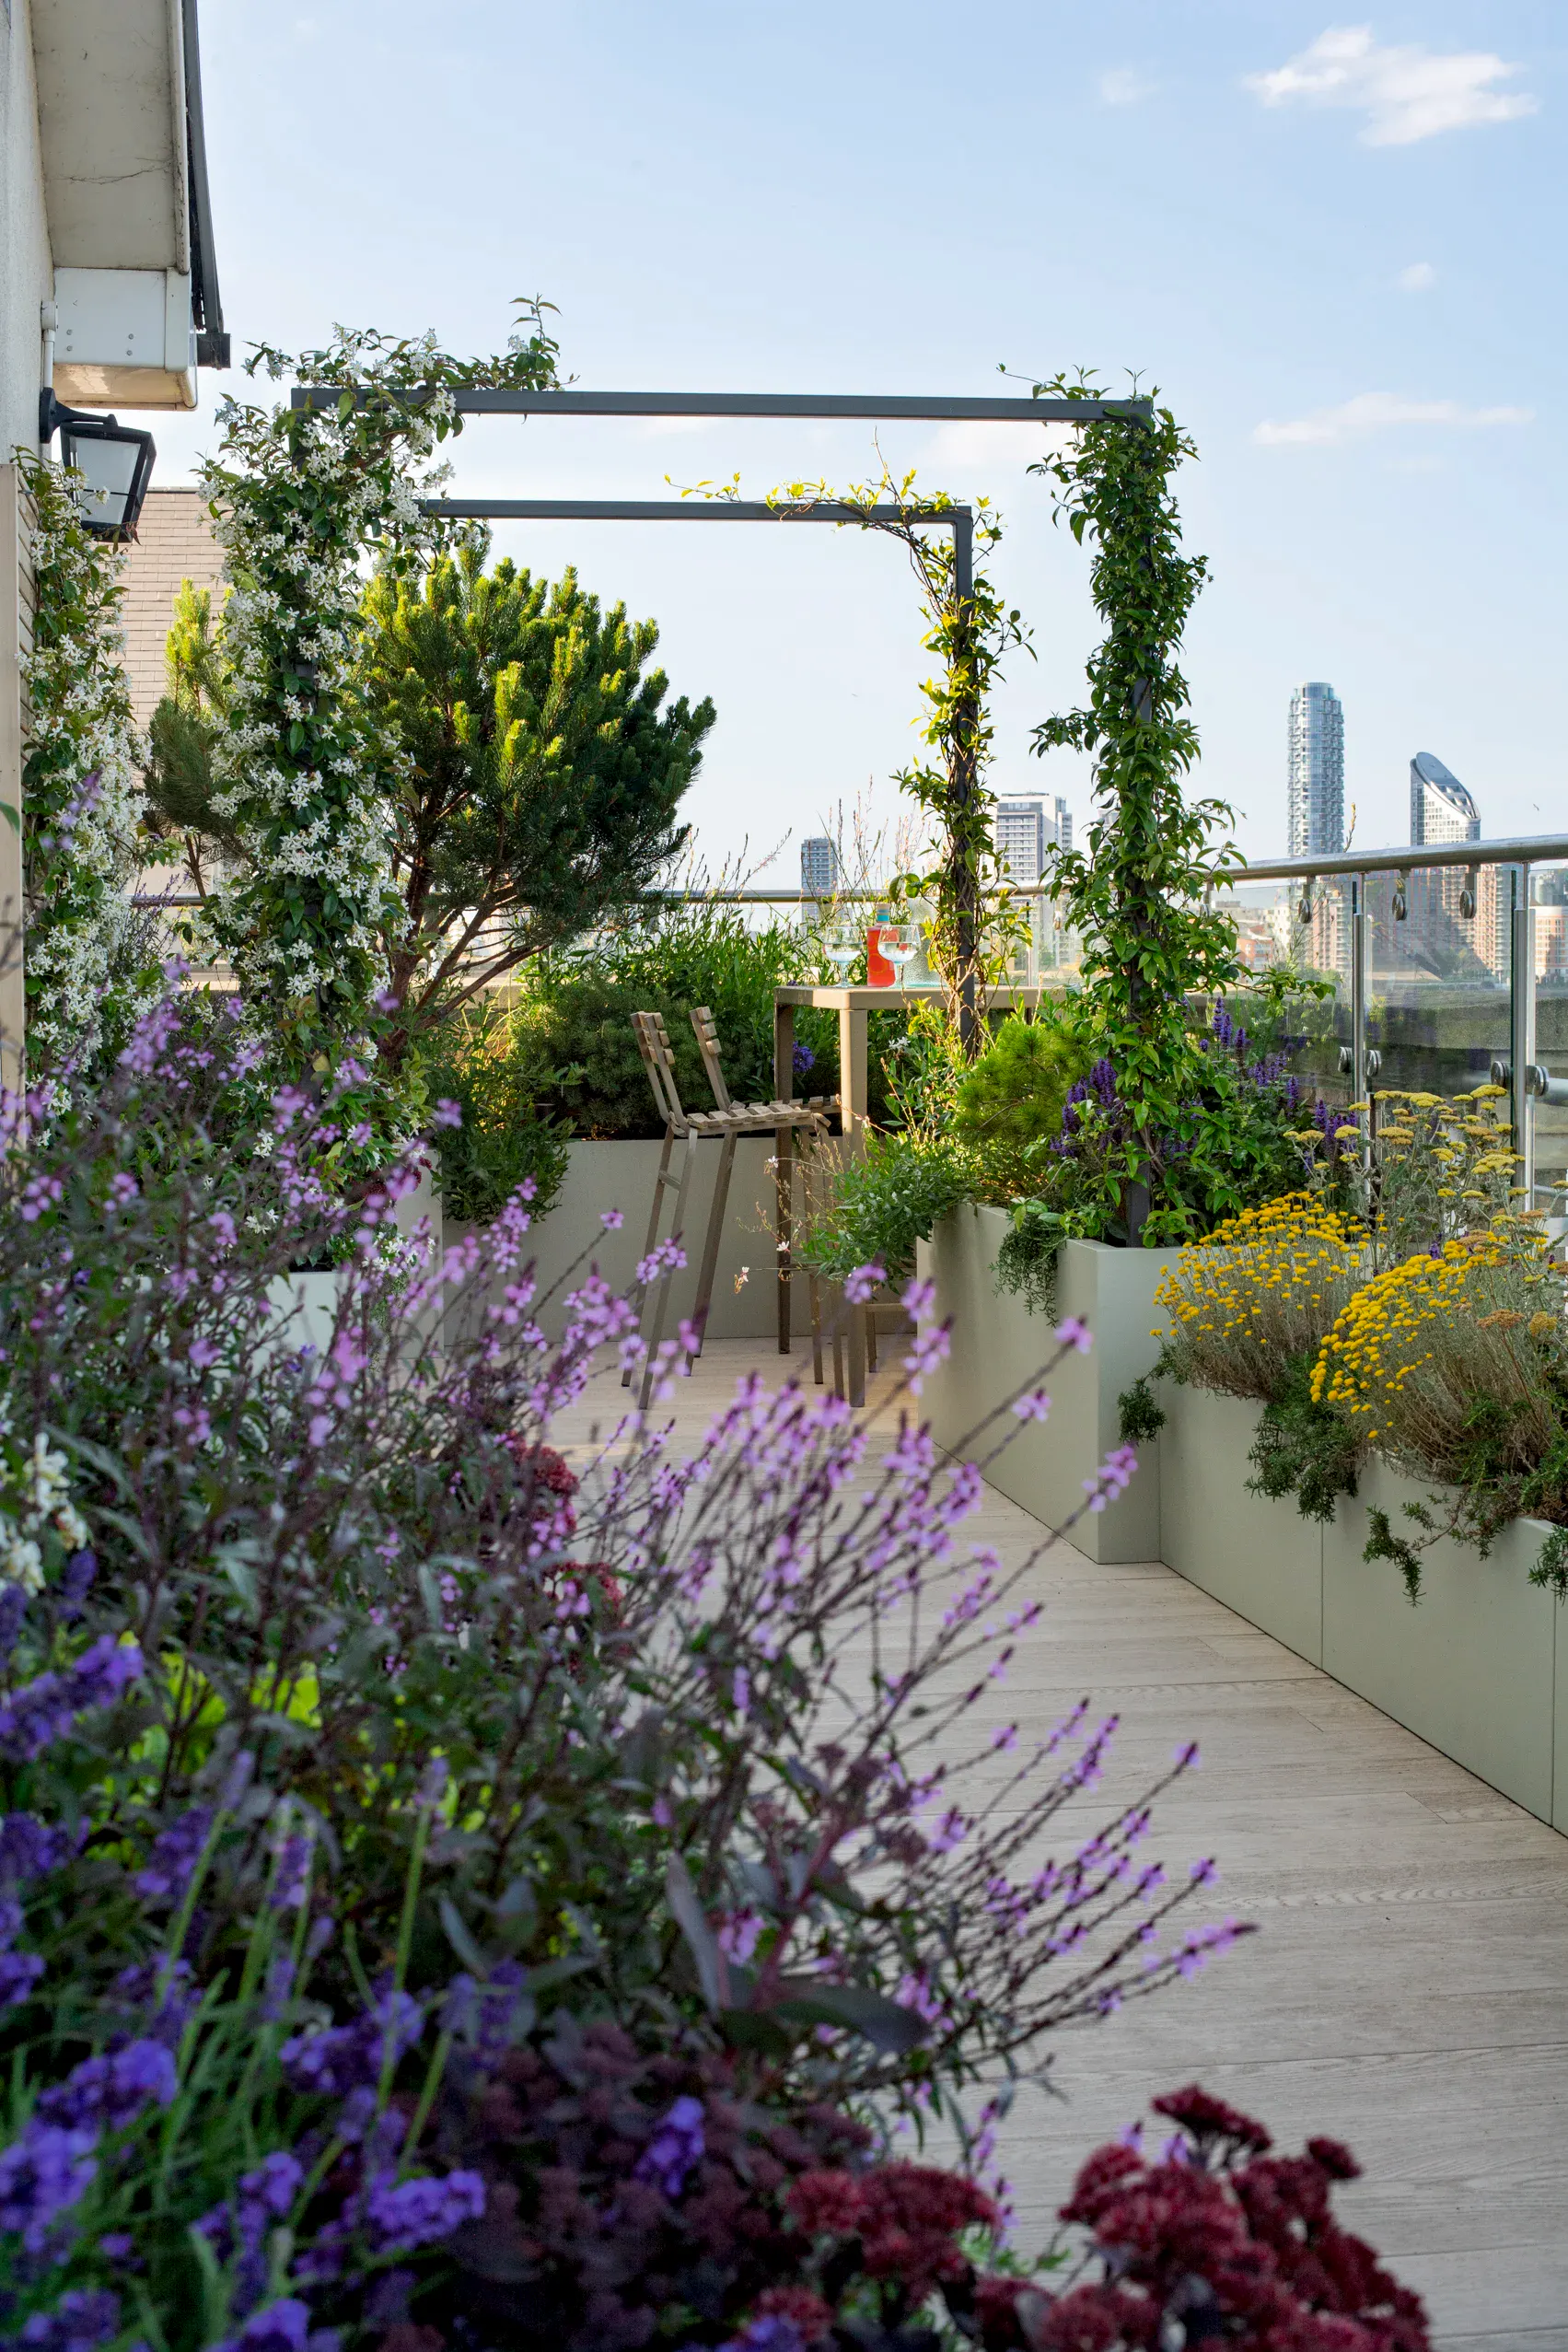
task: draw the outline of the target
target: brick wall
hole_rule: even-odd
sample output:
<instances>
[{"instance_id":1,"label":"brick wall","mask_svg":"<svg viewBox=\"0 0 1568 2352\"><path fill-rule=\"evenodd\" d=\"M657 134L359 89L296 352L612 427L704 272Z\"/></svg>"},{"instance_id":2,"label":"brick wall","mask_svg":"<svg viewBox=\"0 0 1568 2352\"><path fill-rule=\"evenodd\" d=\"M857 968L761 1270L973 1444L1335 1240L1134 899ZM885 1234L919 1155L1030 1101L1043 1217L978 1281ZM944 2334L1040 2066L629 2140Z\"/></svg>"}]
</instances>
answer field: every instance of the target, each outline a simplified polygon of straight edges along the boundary
<instances>
[{"instance_id":1,"label":"brick wall","mask_svg":"<svg viewBox=\"0 0 1568 2352\"><path fill-rule=\"evenodd\" d=\"M221 580L222 559L201 494L192 489L149 490L141 513L138 540L127 548L122 565L126 592L122 609L126 640L126 665L137 726L145 728L166 688L166 642L172 617L173 603L182 580L189 578L199 588L215 588Z\"/></svg>"}]
</instances>

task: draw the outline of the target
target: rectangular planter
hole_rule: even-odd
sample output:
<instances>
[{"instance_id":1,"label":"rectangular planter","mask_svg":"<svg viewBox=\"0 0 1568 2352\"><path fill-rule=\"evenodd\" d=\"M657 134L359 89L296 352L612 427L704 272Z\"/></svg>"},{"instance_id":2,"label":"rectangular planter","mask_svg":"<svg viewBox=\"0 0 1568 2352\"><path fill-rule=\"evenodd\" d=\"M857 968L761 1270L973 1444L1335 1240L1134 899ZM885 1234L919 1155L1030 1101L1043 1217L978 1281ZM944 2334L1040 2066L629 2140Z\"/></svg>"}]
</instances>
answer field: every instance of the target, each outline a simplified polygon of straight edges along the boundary
<instances>
[{"instance_id":1,"label":"rectangular planter","mask_svg":"<svg viewBox=\"0 0 1568 2352\"><path fill-rule=\"evenodd\" d=\"M1527 1579L1550 1528L1525 1519L1506 1526L1484 1560L1473 1547L1445 1539L1422 1554L1421 1599L1412 1608L1394 1564L1364 1560L1369 1506L1383 1508L1400 1532L1405 1501L1423 1501L1433 1490L1375 1461L1362 1477L1358 1497L1342 1502L1336 1519L1324 1531L1323 1665L1336 1679L1539 1817L1568 1829L1568 1791L1554 1752L1560 1686L1568 1683L1568 1642L1562 1603Z\"/></svg>"},{"instance_id":2,"label":"rectangular planter","mask_svg":"<svg viewBox=\"0 0 1568 2352\"><path fill-rule=\"evenodd\" d=\"M1248 1458L1260 1416L1258 1403L1166 1381L1159 1391L1167 1420L1160 1437L1160 1555L1167 1566L1316 1666L1323 1666L1323 1524L1302 1518L1293 1501L1276 1501L1247 1490L1253 1469Z\"/></svg>"},{"instance_id":3,"label":"rectangular planter","mask_svg":"<svg viewBox=\"0 0 1568 2352\"><path fill-rule=\"evenodd\" d=\"M653 1139L571 1142L569 1169L555 1204L530 1233L543 1303L539 1310L540 1324L554 1338L564 1322L564 1294L576 1287L592 1262L615 1290L630 1290L644 1244L661 1145ZM774 1191L772 1137L743 1137L738 1142L707 1332L711 1338L772 1339L776 1333L775 1252L772 1227ZM674 1277L669 1330L691 1308L719 1152L716 1143L701 1147L684 1237L689 1266ZM795 1354L810 1363L806 1280L796 1276L792 1309ZM619 1208L624 1220L617 1229L605 1228L603 1215ZM449 1245L468 1229L447 1219L445 1237Z\"/></svg>"},{"instance_id":4,"label":"rectangular planter","mask_svg":"<svg viewBox=\"0 0 1568 2352\"><path fill-rule=\"evenodd\" d=\"M1167 1385L1160 1397L1168 1417L1161 1438L1161 1556L1168 1566L1544 1822L1568 1831L1568 1610L1528 1578L1550 1528L1527 1519L1506 1527L1485 1560L1471 1547L1446 1538L1422 1555L1422 1599L1411 1607L1397 1566L1364 1560L1369 1507L1386 1509L1397 1531L1406 1526L1401 1507L1434 1492L1374 1459L1362 1473L1356 1497L1342 1499L1332 1522L1305 1521L1290 1500L1272 1501L1246 1490L1259 1406L1199 1390Z\"/></svg>"},{"instance_id":5,"label":"rectangular planter","mask_svg":"<svg viewBox=\"0 0 1568 2352\"><path fill-rule=\"evenodd\" d=\"M1051 1413L1045 1424L1025 1423L987 1474L988 1481L1050 1527L1062 1530L1085 1503L1084 1484L1120 1440L1119 1394L1153 1366L1160 1342L1150 1332L1166 1320L1154 1304L1154 1290L1176 1252L1119 1249L1076 1240L1065 1244L1058 1259L1057 1318L1080 1317L1094 1337L1089 1355L1070 1354L1051 1375ZM999 1441L1001 1424L970 1435L1055 1353L1051 1322L1029 1310L1020 1297L997 1291L992 1269L1011 1221L1002 1209L969 1204L943 1220L919 1252L920 1271L936 1285L936 1320L952 1319L951 1355L926 1387L921 1403L939 1445L977 1461ZM1109 1564L1156 1560L1160 1540L1160 1447L1142 1446L1139 1470L1127 1491L1100 1512L1077 1519L1070 1540L1091 1558Z\"/></svg>"}]
</instances>

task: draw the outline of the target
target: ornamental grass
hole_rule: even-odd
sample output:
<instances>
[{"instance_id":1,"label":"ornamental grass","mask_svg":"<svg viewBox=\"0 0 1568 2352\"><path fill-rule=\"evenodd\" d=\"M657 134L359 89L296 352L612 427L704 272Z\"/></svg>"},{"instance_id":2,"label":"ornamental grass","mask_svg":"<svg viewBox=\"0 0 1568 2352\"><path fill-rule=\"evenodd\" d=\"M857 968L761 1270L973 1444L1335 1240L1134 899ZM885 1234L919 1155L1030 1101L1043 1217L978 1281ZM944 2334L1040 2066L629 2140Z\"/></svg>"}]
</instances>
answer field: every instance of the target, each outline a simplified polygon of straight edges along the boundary
<instances>
[{"instance_id":1,"label":"ornamental grass","mask_svg":"<svg viewBox=\"0 0 1568 2352\"><path fill-rule=\"evenodd\" d=\"M1504 1112L1507 1089L1489 1083L1450 1099L1420 1090L1383 1089L1342 1111L1320 1103L1311 1123L1293 1138L1308 1152L1308 1187L1316 1198L1346 1209L1365 1223L1371 1234L1372 1262L1377 1270L1400 1264L1416 1252L1484 1227L1510 1208L1516 1164ZM1367 1130L1356 1124L1363 1113L1370 1118Z\"/></svg>"},{"instance_id":2,"label":"ornamental grass","mask_svg":"<svg viewBox=\"0 0 1568 2352\"><path fill-rule=\"evenodd\" d=\"M1306 1193L1294 1193L1244 1212L1221 1226L1204 1241L1184 1248L1156 1292L1156 1301L1172 1318L1160 1368L1174 1378L1230 1395L1268 1400L1273 1395L1284 1365L1321 1344L1364 1276L1365 1240L1347 1217Z\"/></svg>"},{"instance_id":3,"label":"ornamental grass","mask_svg":"<svg viewBox=\"0 0 1568 2352\"><path fill-rule=\"evenodd\" d=\"M1386 1269L1349 1298L1325 1341L1313 1377L1313 1398L1342 1415L1358 1436L1401 1467L1464 1487L1505 1485L1516 1498L1497 1521L1523 1509L1568 1519L1568 1460L1556 1471L1547 1469L1564 1450L1564 1407L1568 1398L1568 1328L1564 1322L1564 1269L1548 1259L1530 1220L1504 1216L1485 1233L1468 1236Z\"/></svg>"}]
</instances>

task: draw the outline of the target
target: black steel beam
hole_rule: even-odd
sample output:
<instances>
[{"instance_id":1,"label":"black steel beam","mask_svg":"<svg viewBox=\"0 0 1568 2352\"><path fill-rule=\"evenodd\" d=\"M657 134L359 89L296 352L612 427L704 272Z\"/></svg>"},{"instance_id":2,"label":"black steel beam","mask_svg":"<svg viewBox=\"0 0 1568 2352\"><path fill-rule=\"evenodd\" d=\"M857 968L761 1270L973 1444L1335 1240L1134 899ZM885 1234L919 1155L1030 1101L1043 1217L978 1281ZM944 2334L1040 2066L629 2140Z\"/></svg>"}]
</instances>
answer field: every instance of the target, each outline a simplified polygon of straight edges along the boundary
<instances>
[{"instance_id":1,"label":"black steel beam","mask_svg":"<svg viewBox=\"0 0 1568 2352\"><path fill-rule=\"evenodd\" d=\"M691 521L812 521L848 524L902 521L920 528L959 529L972 521L972 510L963 505L931 512L883 502L864 508L840 502L765 503L716 498L651 501L580 499L437 498L421 502L422 512L454 518Z\"/></svg>"},{"instance_id":2,"label":"black steel beam","mask_svg":"<svg viewBox=\"0 0 1568 2352\"><path fill-rule=\"evenodd\" d=\"M465 414L911 419L932 421L1002 421L1024 423L1085 423L1119 415L1148 422L1154 409L1150 400L1092 400L842 394L788 394L499 390L465 387L451 395L457 412ZM299 385L290 395L294 408L336 408L343 388ZM411 389L406 398L428 399L429 393ZM368 394L361 390L357 397L363 405Z\"/></svg>"}]
</instances>

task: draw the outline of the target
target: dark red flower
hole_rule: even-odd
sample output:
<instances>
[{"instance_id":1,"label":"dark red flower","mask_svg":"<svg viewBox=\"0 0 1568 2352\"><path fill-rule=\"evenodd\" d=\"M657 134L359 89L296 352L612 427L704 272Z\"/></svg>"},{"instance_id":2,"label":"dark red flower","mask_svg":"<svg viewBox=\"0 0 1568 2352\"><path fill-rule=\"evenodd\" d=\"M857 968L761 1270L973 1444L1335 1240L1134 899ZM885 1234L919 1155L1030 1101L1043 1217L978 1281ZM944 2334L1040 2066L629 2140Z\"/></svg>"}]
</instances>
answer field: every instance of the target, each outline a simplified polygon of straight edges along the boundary
<instances>
[{"instance_id":1,"label":"dark red flower","mask_svg":"<svg viewBox=\"0 0 1568 2352\"><path fill-rule=\"evenodd\" d=\"M766 2288L757 2299L753 2307L754 2316L785 2318L794 2324L808 2347L828 2337L833 2323L833 2313L830 2306L810 2289L797 2286L778 2286Z\"/></svg>"},{"instance_id":2,"label":"dark red flower","mask_svg":"<svg viewBox=\"0 0 1568 2352\"><path fill-rule=\"evenodd\" d=\"M1316 2164L1335 2182L1347 2182L1360 2177L1362 2169L1349 2150L1342 2144L1330 2138L1315 2137L1307 2141L1307 2153Z\"/></svg>"},{"instance_id":3,"label":"dark red flower","mask_svg":"<svg viewBox=\"0 0 1568 2352\"><path fill-rule=\"evenodd\" d=\"M1201 2146L1213 2141L1226 2141L1260 2152L1272 2147L1272 2135L1260 2124L1193 2084L1152 2102L1154 2112L1166 2116L1189 2132Z\"/></svg>"}]
</instances>

